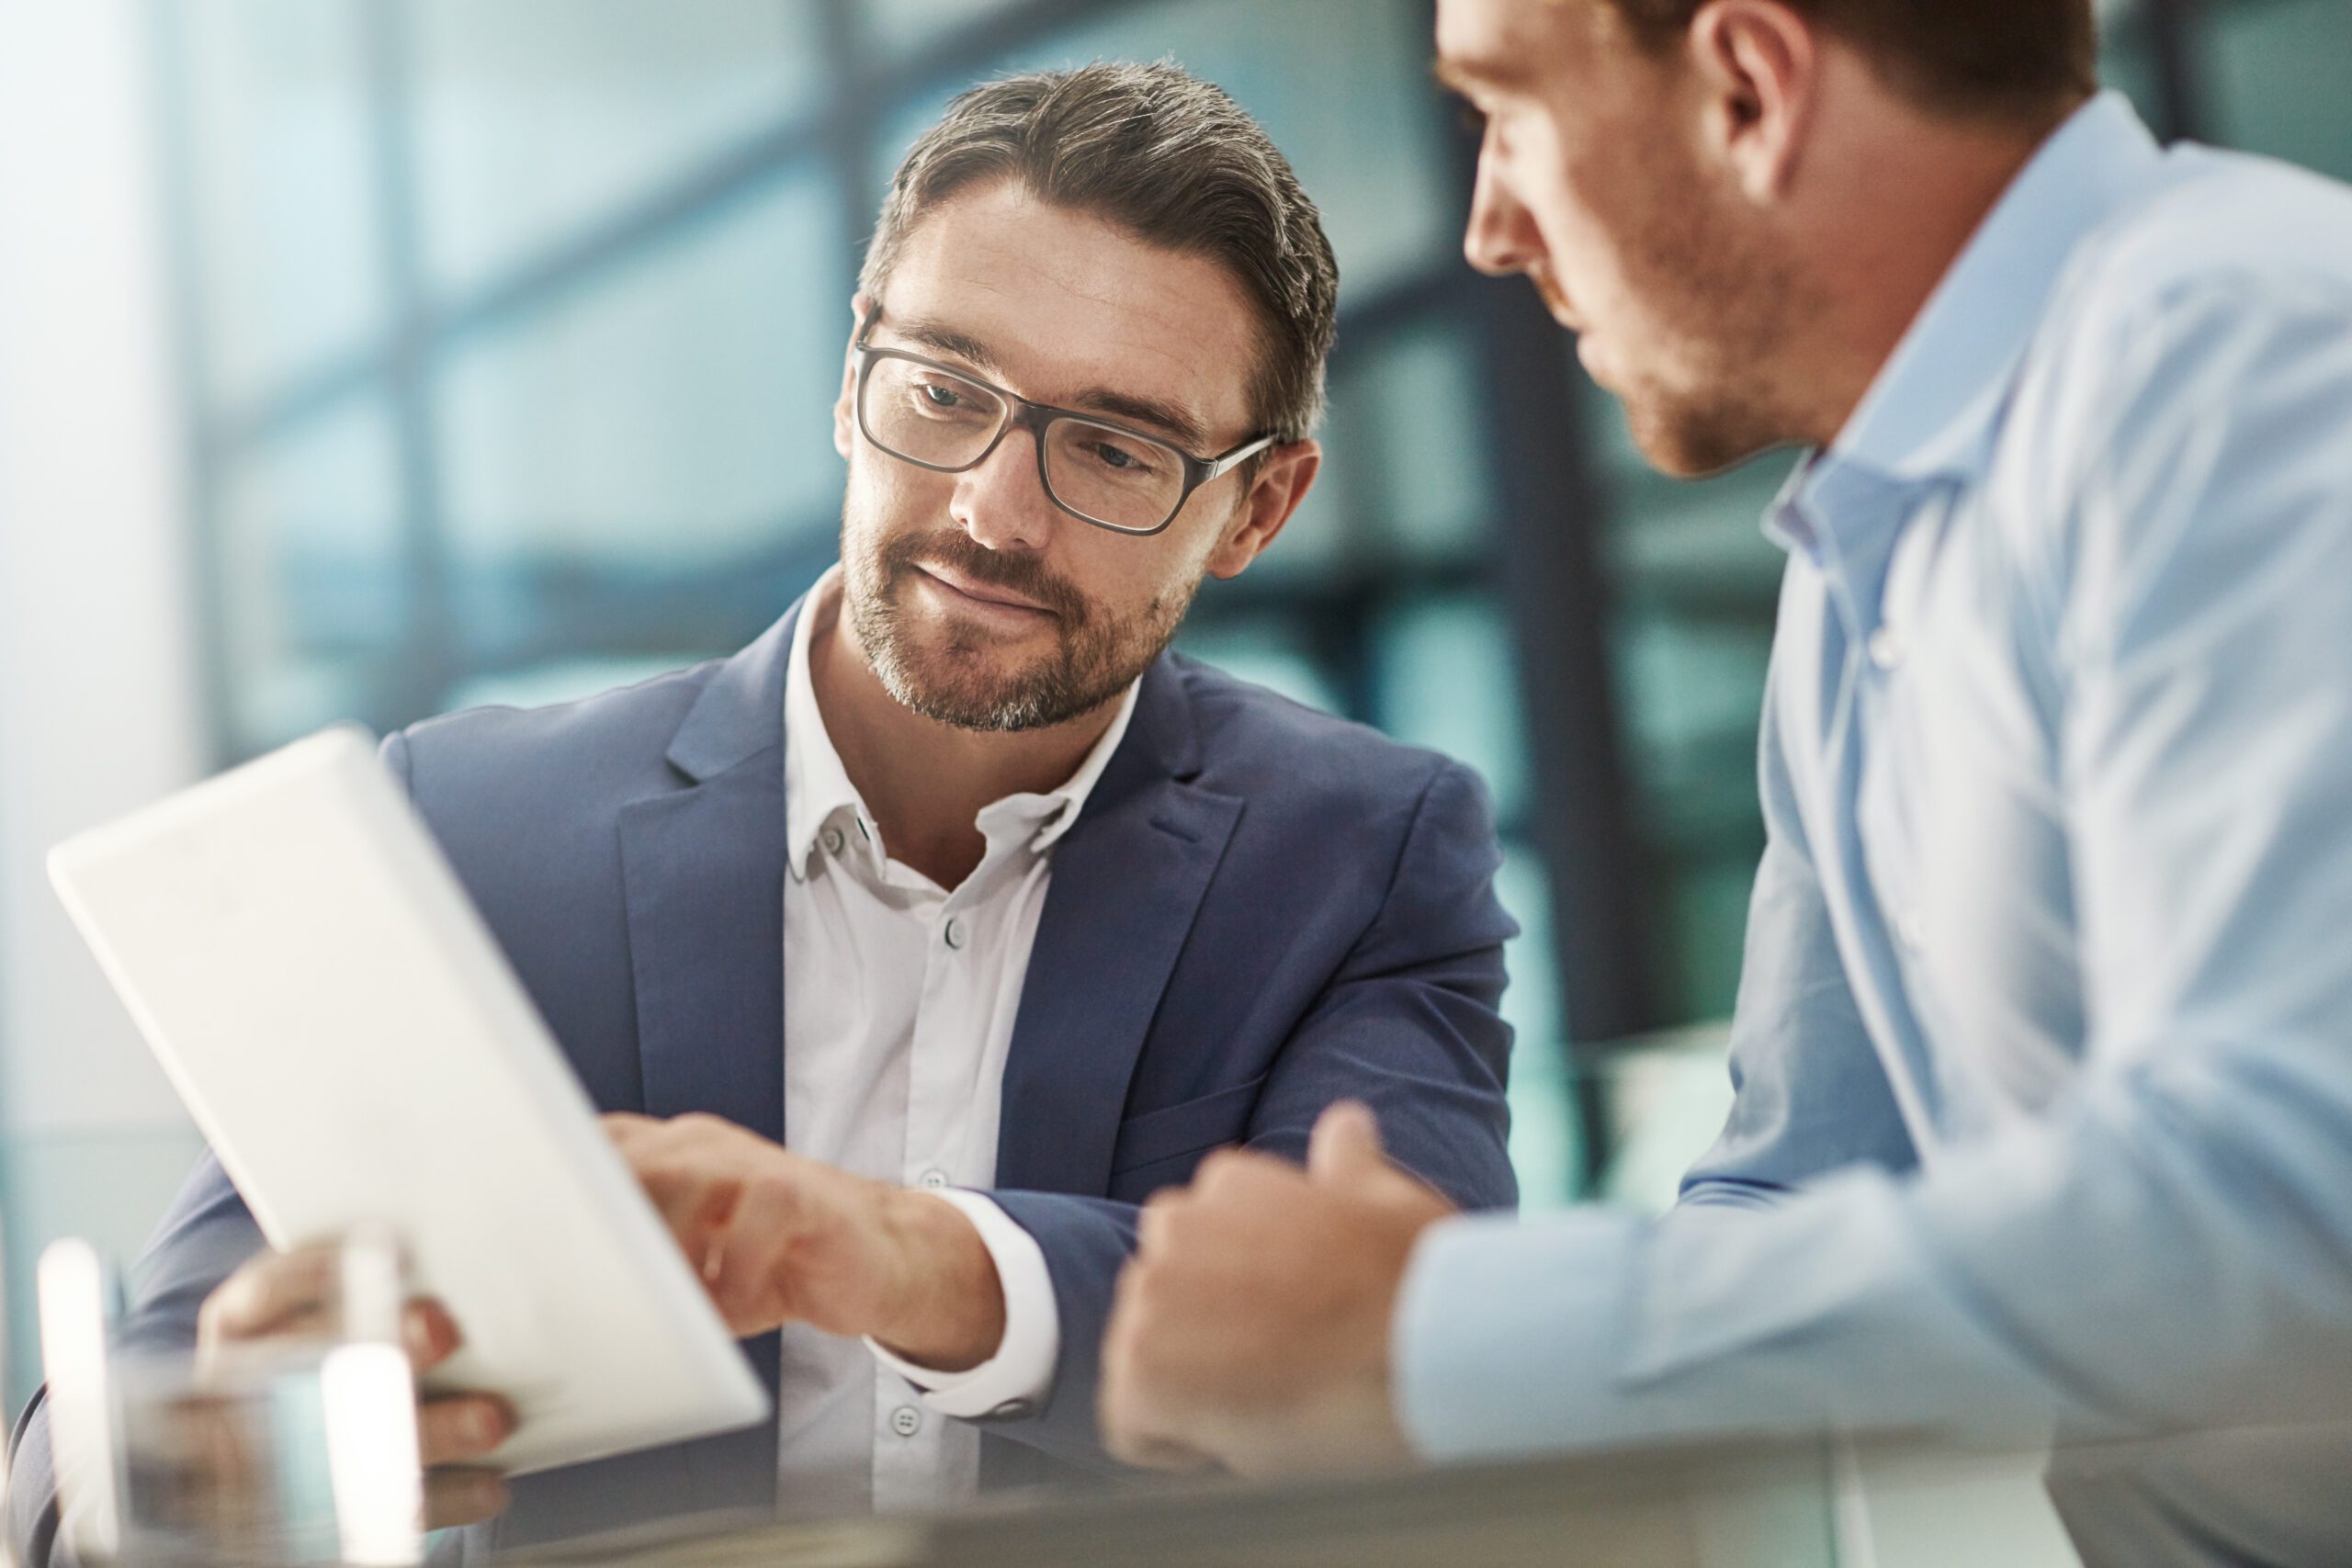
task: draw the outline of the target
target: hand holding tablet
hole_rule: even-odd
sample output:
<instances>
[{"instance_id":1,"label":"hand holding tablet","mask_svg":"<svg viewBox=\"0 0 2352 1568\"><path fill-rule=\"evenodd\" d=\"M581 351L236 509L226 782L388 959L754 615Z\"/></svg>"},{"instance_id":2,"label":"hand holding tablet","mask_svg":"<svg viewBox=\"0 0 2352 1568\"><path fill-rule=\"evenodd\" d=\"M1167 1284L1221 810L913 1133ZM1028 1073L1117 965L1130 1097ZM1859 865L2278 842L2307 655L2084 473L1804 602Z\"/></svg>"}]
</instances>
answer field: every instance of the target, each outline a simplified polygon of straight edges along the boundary
<instances>
[{"instance_id":1,"label":"hand holding tablet","mask_svg":"<svg viewBox=\"0 0 2352 1568\"><path fill-rule=\"evenodd\" d=\"M526 1472L741 1427L764 1419L772 1405L671 1235L600 1126L594 1107L449 867L362 732L337 728L309 739L61 846L50 859L60 895L272 1246L286 1253L367 1223L389 1223L407 1243L417 1288L444 1305L461 1342L430 1363L428 1391L495 1394L518 1418L510 1437L476 1459L501 1471ZM255 1264L258 1289L290 1288L277 1264Z\"/></svg>"}]
</instances>

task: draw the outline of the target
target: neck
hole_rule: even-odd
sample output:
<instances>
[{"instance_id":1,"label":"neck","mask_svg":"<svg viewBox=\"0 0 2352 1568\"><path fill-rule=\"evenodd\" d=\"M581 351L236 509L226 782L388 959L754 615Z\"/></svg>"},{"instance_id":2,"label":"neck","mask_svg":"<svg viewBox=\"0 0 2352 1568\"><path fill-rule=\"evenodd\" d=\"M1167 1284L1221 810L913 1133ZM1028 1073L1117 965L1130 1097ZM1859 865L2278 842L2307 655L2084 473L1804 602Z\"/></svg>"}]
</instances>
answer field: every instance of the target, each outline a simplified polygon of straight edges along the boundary
<instances>
[{"instance_id":1,"label":"neck","mask_svg":"<svg viewBox=\"0 0 2352 1568\"><path fill-rule=\"evenodd\" d=\"M1916 119L1898 134L1855 137L1846 167L1828 186L1870 197L1807 220L1814 233L1820 298L1835 302L1820 330L1806 335L1814 349L1798 378L1810 393L1803 401L1805 440L1824 447L1837 439L1939 284L1996 205L2064 116L2044 124L1997 127Z\"/></svg>"},{"instance_id":2,"label":"neck","mask_svg":"<svg viewBox=\"0 0 2352 1568\"><path fill-rule=\"evenodd\" d=\"M891 695L871 666L839 609L838 583L821 604L813 597L806 612L820 617L810 632L810 674L818 706L844 772L873 816L892 857L952 889L978 866L987 846L975 819L983 807L1012 794L1050 792L1069 778L1116 717L1117 697L1062 725L1014 732L977 732L945 725L910 709Z\"/></svg>"}]
</instances>

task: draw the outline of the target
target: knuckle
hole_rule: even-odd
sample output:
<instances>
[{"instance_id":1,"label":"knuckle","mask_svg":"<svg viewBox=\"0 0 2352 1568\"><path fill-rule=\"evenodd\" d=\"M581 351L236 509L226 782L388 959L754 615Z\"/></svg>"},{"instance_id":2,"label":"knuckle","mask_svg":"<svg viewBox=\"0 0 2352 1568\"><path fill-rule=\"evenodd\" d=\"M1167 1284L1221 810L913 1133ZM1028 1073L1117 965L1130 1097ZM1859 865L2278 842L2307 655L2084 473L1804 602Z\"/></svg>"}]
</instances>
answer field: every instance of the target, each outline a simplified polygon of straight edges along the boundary
<instances>
[{"instance_id":1,"label":"knuckle","mask_svg":"<svg viewBox=\"0 0 2352 1568\"><path fill-rule=\"evenodd\" d=\"M1230 1146L1223 1146L1213 1150L1203 1158L1196 1169L1194 1186L1201 1186L1229 1180L1237 1168L1245 1159L1239 1151Z\"/></svg>"}]
</instances>

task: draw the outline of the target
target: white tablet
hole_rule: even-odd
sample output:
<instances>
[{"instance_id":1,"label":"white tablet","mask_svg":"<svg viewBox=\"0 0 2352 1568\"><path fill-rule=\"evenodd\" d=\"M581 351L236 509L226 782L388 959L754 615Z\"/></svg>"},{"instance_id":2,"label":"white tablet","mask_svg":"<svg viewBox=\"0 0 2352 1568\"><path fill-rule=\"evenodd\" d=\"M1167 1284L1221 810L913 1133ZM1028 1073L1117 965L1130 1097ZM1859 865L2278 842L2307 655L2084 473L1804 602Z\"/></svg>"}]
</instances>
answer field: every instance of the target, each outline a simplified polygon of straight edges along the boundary
<instances>
[{"instance_id":1,"label":"white tablet","mask_svg":"<svg viewBox=\"0 0 2352 1568\"><path fill-rule=\"evenodd\" d=\"M64 903L268 1239L280 1248L334 1235L365 1221L388 1221L408 1245L419 1289L446 1302L466 1345L431 1381L435 1387L490 1389L514 1401L520 1426L493 1462L520 1473L742 1427L767 1417L771 1403L663 1224L598 1125L593 1105L436 845L363 731L341 728L312 737L58 847L49 867Z\"/></svg>"}]
</instances>

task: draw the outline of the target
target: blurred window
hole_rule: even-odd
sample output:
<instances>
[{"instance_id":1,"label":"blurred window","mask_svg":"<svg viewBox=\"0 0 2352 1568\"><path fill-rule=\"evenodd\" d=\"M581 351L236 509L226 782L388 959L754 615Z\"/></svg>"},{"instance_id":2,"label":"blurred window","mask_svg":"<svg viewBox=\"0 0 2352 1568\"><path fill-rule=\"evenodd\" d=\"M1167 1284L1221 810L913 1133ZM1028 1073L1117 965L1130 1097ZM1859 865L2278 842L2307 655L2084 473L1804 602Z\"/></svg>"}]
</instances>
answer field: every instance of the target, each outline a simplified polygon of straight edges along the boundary
<instances>
[{"instance_id":1,"label":"blurred window","mask_svg":"<svg viewBox=\"0 0 2352 1568\"><path fill-rule=\"evenodd\" d=\"M226 673L231 743L239 754L283 744L338 716L373 711L394 682L393 667L406 640L413 581L401 524L395 421L383 399L362 394L326 409L236 468L220 499L214 551L221 594L215 625Z\"/></svg>"},{"instance_id":2,"label":"blurred window","mask_svg":"<svg viewBox=\"0 0 2352 1568\"><path fill-rule=\"evenodd\" d=\"M1701 1094L1652 1139L1640 1058L1604 1040L1562 977L1634 951L1650 974L1630 1026L1658 1029L1729 1010L1756 853L1755 730L1781 560L1757 529L1785 459L1692 486L1658 479L1562 344L1524 353L1523 285L1476 280L1459 259L1472 152L1430 79L1428 0L212 0L154 6L164 144L172 186L220 753L241 758L340 716L388 728L455 705L563 699L741 646L813 580L833 554L842 470L830 436L858 255L890 168L957 90L1003 71L1107 58L1180 60L1261 118L1320 205L1343 272L1324 479L1258 569L1203 590L1182 644L1250 680L1468 760L1493 787L1506 851L1499 888L1523 931L1512 947L1514 1147L1531 1204L1587 1191L1621 1144L1654 1173L1714 1111ZM2106 3L2105 71L2154 121L2352 175L2342 0ZM1601 887L1546 859L1618 834L1634 841L1633 884ZM1603 674L1537 680L1520 650L1566 639ZM1558 409L1535 450L1497 435L1525 408ZM1586 561L1607 590L1577 626L1562 610ZM1719 1046L1702 1033L1671 1044L1679 1083ZM1578 770L1579 746L1617 763Z\"/></svg>"},{"instance_id":3,"label":"blurred window","mask_svg":"<svg viewBox=\"0 0 2352 1568\"><path fill-rule=\"evenodd\" d=\"M226 407L246 404L338 355L370 348L391 326L388 286L381 268L383 224L369 118L367 47L357 8L345 0L238 0L232 4L157 7L175 47L185 205L193 228L194 294L208 368L206 397Z\"/></svg>"},{"instance_id":4,"label":"blurred window","mask_svg":"<svg viewBox=\"0 0 2352 1568\"><path fill-rule=\"evenodd\" d=\"M734 152L792 117L808 115L824 75L818 6L766 0L701 0L670 5L622 0L410 0L412 100L425 266L435 288L473 285L547 247L597 231L714 158Z\"/></svg>"}]
</instances>

